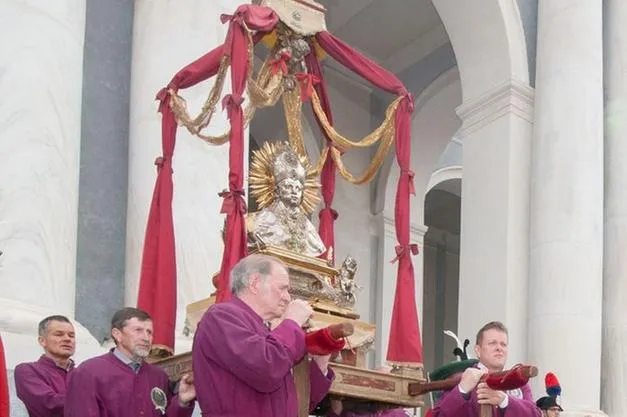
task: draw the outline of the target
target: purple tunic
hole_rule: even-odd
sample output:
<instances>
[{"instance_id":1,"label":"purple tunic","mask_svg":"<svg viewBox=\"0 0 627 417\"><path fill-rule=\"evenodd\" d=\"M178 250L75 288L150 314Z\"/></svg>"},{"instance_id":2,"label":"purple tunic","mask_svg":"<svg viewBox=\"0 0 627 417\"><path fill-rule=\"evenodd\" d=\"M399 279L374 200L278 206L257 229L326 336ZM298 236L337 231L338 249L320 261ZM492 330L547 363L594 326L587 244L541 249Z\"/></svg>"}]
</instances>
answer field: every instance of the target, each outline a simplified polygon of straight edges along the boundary
<instances>
[{"instance_id":1,"label":"purple tunic","mask_svg":"<svg viewBox=\"0 0 627 417\"><path fill-rule=\"evenodd\" d=\"M29 417L62 417L64 408L66 393L66 386L68 373L74 368L72 362L67 370L57 366L54 360L44 355L42 355L38 361L29 363L23 363L16 366L14 375L17 395L24 403L28 411Z\"/></svg>"},{"instance_id":2,"label":"purple tunic","mask_svg":"<svg viewBox=\"0 0 627 417\"><path fill-rule=\"evenodd\" d=\"M64 417L158 417L163 415L157 410L151 399L151 390L156 387L162 390L167 396L167 402L166 417L190 417L193 411L194 406L184 407L179 406L178 396L172 395L167 376L163 370L154 365L144 363L136 373L112 353L107 353L84 362L74 370L69 379Z\"/></svg>"},{"instance_id":3,"label":"purple tunic","mask_svg":"<svg viewBox=\"0 0 627 417\"><path fill-rule=\"evenodd\" d=\"M305 333L294 321L285 320L271 332L265 325L261 317L242 301L235 297L231 301L211 306L200 321L196 332L192 351L194 378L198 401L204 417L297 417L298 405L292 369L305 355ZM316 364L312 362L310 368L311 391L309 408L314 408L328 392L334 376L331 369L325 377Z\"/></svg>"},{"instance_id":4,"label":"purple tunic","mask_svg":"<svg viewBox=\"0 0 627 417\"><path fill-rule=\"evenodd\" d=\"M457 386L449 391L444 393L433 409L433 417L480 417L480 406L477 401L476 389L472 391L468 400L463 397ZM528 384L521 388L522 394L522 398L518 398L508 393L508 406L503 409L496 407L492 407L492 417L499 417L503 416L512 417L540 417L541 413L533 401L531 390Z\"/></svg>"}]
</instances>

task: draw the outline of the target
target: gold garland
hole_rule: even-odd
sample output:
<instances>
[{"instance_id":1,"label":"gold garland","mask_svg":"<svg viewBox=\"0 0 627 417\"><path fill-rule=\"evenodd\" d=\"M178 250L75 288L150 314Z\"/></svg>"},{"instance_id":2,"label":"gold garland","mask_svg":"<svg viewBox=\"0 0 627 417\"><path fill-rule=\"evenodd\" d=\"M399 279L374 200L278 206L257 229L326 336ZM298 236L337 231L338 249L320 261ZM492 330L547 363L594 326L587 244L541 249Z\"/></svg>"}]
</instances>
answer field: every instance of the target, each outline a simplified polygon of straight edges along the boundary
<instances>
[{"instance_id":1,"label":"gold garland","mask_svg":"<svg viewBox=\"0 0 627 417\"><path fill-rule=\"evenodd\" d=\"M304 145L304 139L301 116L302 112L302 102L299 89L296 87L289 90L285 91L283 95L283 104L289 142L293 149L298 153L302 155L307 155L306 149Z\"/></svg>"},{"instance_id":2,"label":"gold garland","mask_svg":"<svg viewBox=\"0 0 627 417\"><path fill-rule=\"evenodd\" d=\"M216 81L197 117L192 118L187 109L187 102L175 90L169 90L171 98L170 106L179 124L185 126L191 134L197 136L204 141L212 145L221 145L229 141L230 129L223 134L218 136L206 135L200 132L208 126L215 112L215 108L222 94L227 71L230 64L230 56L224 56L220 63L220 67L217 73ZM247 90L251 103L244 109L244 127L248 126L254 115L257 108L272 106L276 104L283 93L283 73L271 74L271 69L267 66L268 58L264 63L256 80L253 79L253 43L251 31L244 25L247 34L248 42L247 48L249 63L247 78Z\"/></svg>"},{"instance_id":3,"label":"gold garland","mask_svg":"<svg viewBox=\"0 0 627 417\"><path fill-rule=\"evenodd\" d=\"M299 155L306 155L302 125L302 102L298 86L288 91L284 86L284 75L281 70L274 73L269 62L275 54L277 45L271 50L258 73L257 78L253 77L253 64L254 60L252 32L244 25L247 35L248 70L247 79L247 91L250 101L244 112L244 125L248 126L258 108L274 106L282 96L288 133L289 143ZM372 132L358 141L346 138L338 133L330 124L322 108L319 97L314 89L311 97L313 108L325 132L333 144L342 149L365 148L381 142L371 162L361 176L356 177L348 171L342 160L341 152L335 147L325 147L322 151L315 167L312 171L319 175L330 152L340 175L352 184L363 184L372 180L383 163L395 138L394 117L402 97L398 98L387 107L384 121ZM208 136L200 132L208 126L215 112L215 108L222 94L227 71L230 64L230 58L226 56L222 58L215 83L198 115L194 119L189 115L185 101L176 91L170 90L171 99L170 106L179 124L185 126L190 133L213 145L221 145L229 141L230 130L219 136Z\"/></svg>"},{"instance_id":4,"label":"gold garland","mask_svg":"<svg viewBox=\"0 0 627 417\"><path fill-rule=\"evenodd\" d=\"M321 122L324 129L331 141L342 149L361 148L365 148L371 146L379 141L388 131L394 127L394 119L397 108L403 97L399 97L389 105L386 111L386 116L383 122L372 132L359 141L350 140L339 134L330 124L321 106L319 97L314 89L312 96L312 102L314 111Z\"/></svg>"},{"instance_id":5,"label":"gold garland","mask_svg":"<svg viewBox=\"0 0 627 417\"><path fill-rule=\"evenodd\" d=\"M343 163L340 152L336 147L331 148L331 156L336 164L338 171L344 179L353 184L358 185L370 182L375 176L377 172L382 165L389 150L395 139L395 131L393 125L390 130L383 133L382 138L383 139L372 160L361 176L355 177L350 173Z\"/></svg>"}]
</instances>

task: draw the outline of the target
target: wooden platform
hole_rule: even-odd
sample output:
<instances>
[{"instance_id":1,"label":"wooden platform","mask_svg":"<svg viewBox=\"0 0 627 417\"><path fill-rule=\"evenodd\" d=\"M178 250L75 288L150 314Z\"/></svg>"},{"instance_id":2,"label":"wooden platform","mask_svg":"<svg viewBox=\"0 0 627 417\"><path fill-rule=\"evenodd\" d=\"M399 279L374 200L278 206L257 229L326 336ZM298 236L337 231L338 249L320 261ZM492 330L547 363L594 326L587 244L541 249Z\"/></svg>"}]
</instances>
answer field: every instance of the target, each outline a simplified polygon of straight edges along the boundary
<instances>
[{"instance_id":1,"label":"wooden platform","mask_svg":"<svg viewBox=\"0 0 627 417\"><path fill-rule=\"evenodd\" d=\"M374 371L336 363L331 363L331 368L335 371L336 377L329 394L358 401L365 401L381 403L381 408L398 407L404 407L411 408L423 406L422 397L409 395L409 383L421 381L423 378L414 378L402 375ZM171 380L176 381L183 375L187 373L192 373L192 358L190 352L155 361L154 363L164 369Z\"/></svg>"}]
</instances>

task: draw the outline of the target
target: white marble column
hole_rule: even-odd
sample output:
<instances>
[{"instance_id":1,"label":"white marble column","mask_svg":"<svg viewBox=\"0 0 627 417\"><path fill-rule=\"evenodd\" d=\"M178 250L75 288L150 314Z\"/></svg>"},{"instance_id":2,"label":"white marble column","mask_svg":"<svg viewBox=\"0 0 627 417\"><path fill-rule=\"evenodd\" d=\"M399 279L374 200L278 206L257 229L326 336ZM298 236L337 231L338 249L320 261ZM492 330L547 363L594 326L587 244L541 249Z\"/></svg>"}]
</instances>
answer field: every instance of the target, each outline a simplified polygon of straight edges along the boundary
<instances>
[{"instance_id":1,"label":"white marble column","mask_svg":"<svg viewBox=\"0 0 627 417\"><path fill-rule=\"evenodd\" d=\"M73 316L75 291L79 161L81 133L81 101L84 35L85 27L85 0L64 0L28 2L15 0L0 1L0 86L3 96L0 106L0 243L0 328L3 333L10 368L18 361L25 359L32 360L40 350L35 342L37 322L52 313Z\"/></svg>"},{"instance_id":2,"label":"white marble column","mask_svg":"<svg viewBox=\"0 0 627 417\"><path fill-rule=\"evenodd\" d=\"M605 60L605 193L605 219L603 313L603 338L601 380L601 408L611 417L627 416L627 360L624 349L627 344L627 263L625 255L627 251L627 200L624 195L627 188L627 113L627 28L624 23L627 19L627 2L620 0L607 0L605 4L604 40Z\"/></svg>"},{"instance_id":3,"label":"white marble column","mask_svg":"<svg viewBox=\"0 0 627 417\"><path fill-rule=\"evenodd\" d=\"M462 122L459 136L463 143L463 170L461 212L461 234L458 327L458 337L473 340L478 330L486 323L495 320L502 321L509 329L509 361L511 365L524 361L526 357L527 299L529 203L529 164L533 114L533 89L521 81L511 80L496 86L475 99L465 101L457 110Z\"/></svg>"},{"instance_id":4,"label":"white marble column","mask_svg":"<svg viewBox=\"0 0 627 417\"><path fill-rule=\"evenodd\" d=\"M397 243L394 220L392 216L380 213L373 218L380 241L379 247L380 253L378 257L380 261L375 291L376 317L375 368L386 364L392 313L396 288L397 269L398 264L389 262L396 257L395 247ZM423 225L412 224L410 231L410 243L417 243L421 253L412 257L414 269L415 295L420 329L422 329L423 283L423 256L422 249L427 228Z\"/></svg>"},{"instance_id":5,"label":"white marble column","mask_svg":"<svg viewBox=\"0 0 627 417\"><path fill-rule=\"evenodd\" d=\"M143 244L147 217L156 177L155 158L161 155L161 116L157 112L156 93L169 82L176 72L225 40L227 26L220 23L221 13L232 13L241 2L233 0L212 1L198 0L182 2L175 0L154 1L135 0L133 52L132 63L128 207L127 215L126 277L125 304L136 305ZM209 296L212 291L211 275L219 269L222 253L221 229L224 216L219 213L222 202L217 193L228 187L228 145L214 147L189 134L185 128L179 128L173 162L174 196L173 208L177 258L178 281L177 322L177 352L191 349L191 338L182 337L186 305ZM180 92L186 98L190 111L196 115L214 83L207 82ZM223 112L218 108L208 132L219 135L228 129L228 122ZM228 78L225 84L225 94L231 89Z\"/></svg>"},{"instance_id":6,"label":"white marble column","mask_svg":"<svg viewBox=\"0 0 627 417\"><path fill-rule=\"evenodd\" d=\"M533 141L530 237L530 271L528 340L529 361L540 368L541 375L551 370L559 376L563 390L563 404L567 416L601 415L600 400L603 225L603 103L602 6L599 0L552 0L538 3L538 25L535 128ZM538 392L544 387L539 377L535 384Z\"/></svg>"}]
</instances>

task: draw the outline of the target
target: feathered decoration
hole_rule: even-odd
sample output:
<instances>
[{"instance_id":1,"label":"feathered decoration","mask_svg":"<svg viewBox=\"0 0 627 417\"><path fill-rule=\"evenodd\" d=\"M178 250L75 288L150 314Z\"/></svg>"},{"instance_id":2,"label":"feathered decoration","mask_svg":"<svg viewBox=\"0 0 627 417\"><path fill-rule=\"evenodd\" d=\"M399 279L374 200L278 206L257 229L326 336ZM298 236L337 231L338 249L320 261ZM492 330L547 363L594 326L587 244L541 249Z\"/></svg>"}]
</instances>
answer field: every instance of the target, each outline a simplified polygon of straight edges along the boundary
<instances>
[{"instance_id":1,"label":"feathered decoration","mask_svg":"<svg viewBox=\"0 0 627 417\"><path fill-rule=\"evenodd\" d=\"M463 346L458 336L450 330L445 330L443 333L448 336L455 340L457 346L454 348L453 353L458 359L460 361L464 361L469 359L467 352L467 348L470 342L468 339L465 339Z\"/></svg>"},{"instance_id":2,"label":"feathered decoration","mask_svg":"<svg viewBox=\"0 0 627 417\"><path fill-rule=\"evenodd\" d=\"M545 384L547 395L556 397L561 395L561 387L557 378L555 374L550 372L545 375Z\"/></svg>"}]
</instances>

